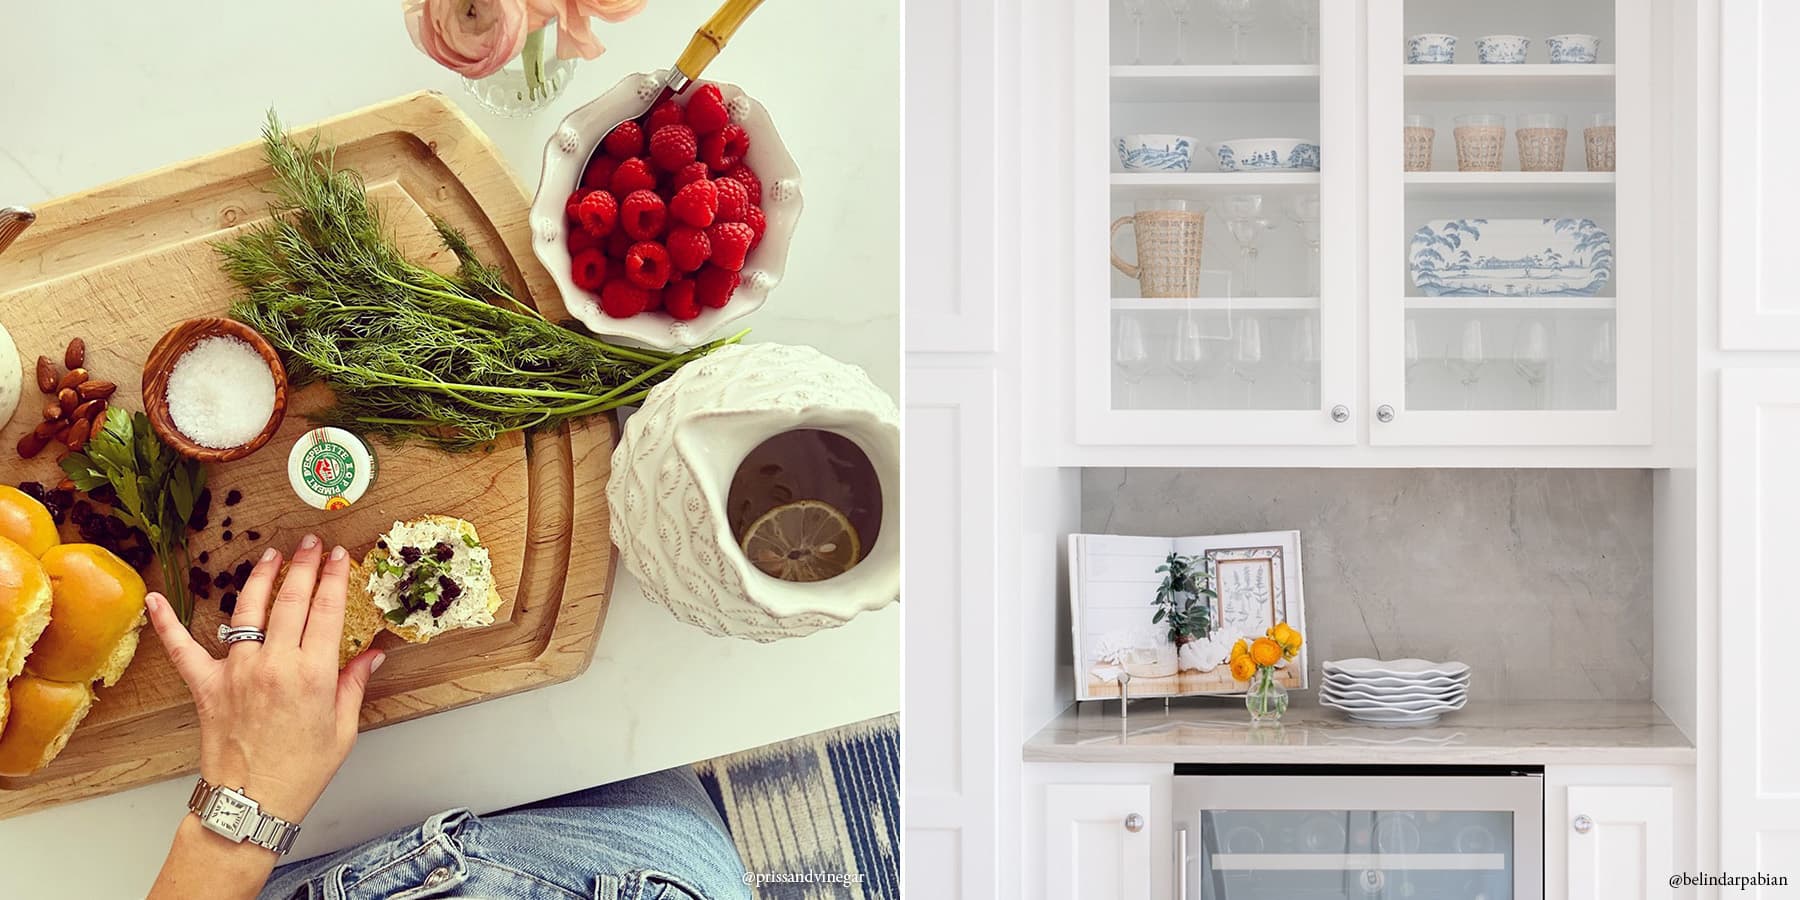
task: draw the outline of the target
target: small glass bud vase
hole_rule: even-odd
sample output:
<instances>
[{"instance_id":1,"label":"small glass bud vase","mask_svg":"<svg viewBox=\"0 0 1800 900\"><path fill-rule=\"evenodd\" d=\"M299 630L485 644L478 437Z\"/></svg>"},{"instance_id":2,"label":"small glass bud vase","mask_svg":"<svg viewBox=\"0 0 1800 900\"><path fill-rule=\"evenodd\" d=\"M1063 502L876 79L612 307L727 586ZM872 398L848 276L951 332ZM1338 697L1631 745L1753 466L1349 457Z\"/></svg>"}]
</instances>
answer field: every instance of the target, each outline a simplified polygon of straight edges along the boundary
<instances>
[{"instance_id":1,"label":"small glass bud vase","mask_svg":"<svg viewBox=\"0 0 1800 900\"><path fill-rule=\"evenodd\" d=\"M1244 701L1254 723L1278 723L1290 704L1287 689L1276 677L1275 668L1271 667L1259 667L1252 679Z\"/></svg>"},{"instance_id":2,"label":"small glass bud vase","mask_svg":"<svg viewBox=\"0 0 1800 900\"><path fill-rule=\"evenodd\" d=\"M561 59L546 51L543 28L528 35L523 51L493 74L477 79L463 78L465 90L487 110L501 116L517 118L528 116L549 106L571 82L578 59Z\"/></svg>"}]
</instances>

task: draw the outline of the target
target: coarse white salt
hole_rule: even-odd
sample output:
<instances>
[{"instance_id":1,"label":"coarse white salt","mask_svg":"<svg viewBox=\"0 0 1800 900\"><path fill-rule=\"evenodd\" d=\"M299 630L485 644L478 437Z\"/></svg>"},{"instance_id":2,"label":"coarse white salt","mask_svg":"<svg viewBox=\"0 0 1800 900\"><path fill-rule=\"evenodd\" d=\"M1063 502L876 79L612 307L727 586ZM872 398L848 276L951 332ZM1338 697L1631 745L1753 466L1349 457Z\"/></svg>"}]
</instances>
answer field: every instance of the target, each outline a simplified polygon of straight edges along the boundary
<instances>
[{"instance_id":1,"label":"coarse white salt","mask_svg":"<svg viewBox=\"0 0 1800 900\"><path fill-rule=\"evenodd\" d=\"M269 365L250 343L234 336L214 336L201 339L177 360L168 379L166 393L171 419L184 436L203 446L216 449L233 448L247 443L261 432L274 413L275 383Z\"/></svg>"}]
</instances>

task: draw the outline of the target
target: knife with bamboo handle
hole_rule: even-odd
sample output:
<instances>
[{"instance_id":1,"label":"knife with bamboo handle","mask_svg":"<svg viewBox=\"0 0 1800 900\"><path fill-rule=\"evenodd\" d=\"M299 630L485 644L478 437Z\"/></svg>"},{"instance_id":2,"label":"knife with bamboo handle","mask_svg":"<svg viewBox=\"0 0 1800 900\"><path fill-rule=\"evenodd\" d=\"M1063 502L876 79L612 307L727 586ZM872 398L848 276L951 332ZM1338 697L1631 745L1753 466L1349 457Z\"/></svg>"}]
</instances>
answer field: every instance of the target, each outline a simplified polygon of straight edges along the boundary
<instances>
[{"instance_id":1,"label":"knife with bamboo handle","mask_svg":"<svg viewBox=\"0 0 1800 900\"><path fill-rule=\"evenodd\" d=\"M29 209L21 207L0 207L0 253L4 251L21 233L35 221L35 213Z\"/></svg>"}]
</instances>

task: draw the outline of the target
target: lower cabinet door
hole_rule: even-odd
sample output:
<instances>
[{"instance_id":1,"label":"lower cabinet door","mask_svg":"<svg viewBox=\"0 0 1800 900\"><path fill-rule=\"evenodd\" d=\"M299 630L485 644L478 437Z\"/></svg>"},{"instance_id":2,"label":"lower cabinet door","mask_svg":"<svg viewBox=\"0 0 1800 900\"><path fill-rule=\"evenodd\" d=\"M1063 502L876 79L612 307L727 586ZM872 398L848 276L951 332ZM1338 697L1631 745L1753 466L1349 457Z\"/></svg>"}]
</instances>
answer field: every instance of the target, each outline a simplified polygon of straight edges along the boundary
<instances>
[{"instance_id":1,"label":"lower cabinet door","mask_svg":"<svg viewBox=\"0 0 1800 900\"><path fill-rule=\"evenodd\" d=\"M1674 812L1673 788L1662 785L1572 785L1567 788L1567 821L1561 825L1567 832L1567 900L1637 900L1641 898L1671 898L1674 894L1668 883L1675 848L1672 835Z\"/></svg>"},{"instance_id":2,"label":"lower cabinet door","mask_svg":"<svg viewBox=\"0 0 1800 900\"><path fill-rule=\"evenodd\" d=\"M1046 785L1045 825L1047 874L1046 883L1048 900L1151 900L1152 836L1163 831L1160 823L1152 828L1151 786L1128 784L1094 785Z\"/></svg>"}]
</instances>

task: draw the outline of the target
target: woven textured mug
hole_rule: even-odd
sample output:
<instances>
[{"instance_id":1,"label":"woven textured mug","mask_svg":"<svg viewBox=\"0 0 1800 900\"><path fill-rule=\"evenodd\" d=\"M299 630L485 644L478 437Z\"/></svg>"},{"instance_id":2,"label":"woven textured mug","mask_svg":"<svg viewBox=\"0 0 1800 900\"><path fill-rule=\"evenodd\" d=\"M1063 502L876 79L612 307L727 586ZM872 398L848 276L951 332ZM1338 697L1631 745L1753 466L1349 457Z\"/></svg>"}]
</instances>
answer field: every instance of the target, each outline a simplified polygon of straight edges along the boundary
<instances>
[{"instance_id":1,"label":"woven textured mug","mask_svg":"<svg viewBox=\"0 0 1800 900\"><path fill-rule=\"evenodd\" d=\"M1121 272L1139 282L1141 296L1147 298L1187 298L1198 296L1205 214L1198 204L1183 200L1163 200L1138 205L1134 215L1120 217L1112 223L1110 234L1115 238L1119 229L1128 225L1132 228L1137 252L1137 263L1128 262L1109 249L1112 265Z\"/></svg>"}]
</instances>

